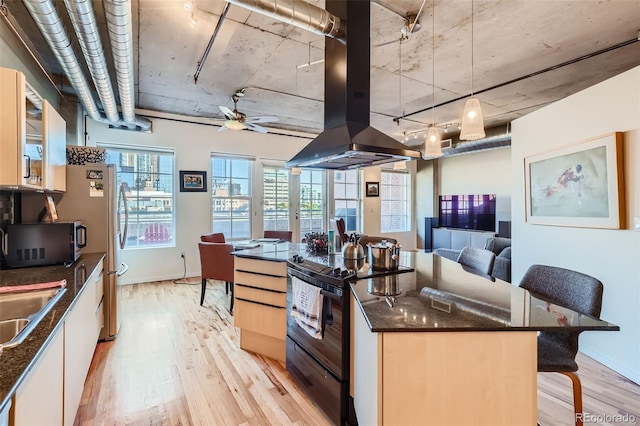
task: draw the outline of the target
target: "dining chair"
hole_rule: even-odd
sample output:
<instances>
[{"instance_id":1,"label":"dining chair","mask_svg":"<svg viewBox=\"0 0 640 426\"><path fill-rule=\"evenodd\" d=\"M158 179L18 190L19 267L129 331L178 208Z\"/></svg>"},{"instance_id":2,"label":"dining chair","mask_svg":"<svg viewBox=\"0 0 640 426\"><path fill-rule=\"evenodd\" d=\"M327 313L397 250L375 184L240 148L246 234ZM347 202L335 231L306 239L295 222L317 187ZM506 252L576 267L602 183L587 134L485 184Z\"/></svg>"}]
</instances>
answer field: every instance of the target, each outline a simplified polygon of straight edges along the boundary
<instances>
[{"instance_id":1,"label":"dining chair","mask_svg":"<svg viewBox=\"0 0 640 426\"><path fill-rule=\"evenodd\" d=\"M206 234L202 234L200 238L202 242L204 242L225 243L226 241L223 233L210 233Z\"/></svg>"},{"instance_id":2,"label":"dining chair","mask_svg":"<svg viewBox=\"0 0 640 426\"><path fill-rule=\"evenodd\" d=\"M494 252L488 250L467 246L460 251L456 262L469 267L487 275L491 275L496 257Z\"/></svg>"},{"instance_id":3,"label":"dining chair","mask_svg":"<svg viewBox=\"0 0 640 426\"><path fill-rule=\"evenodd\" d=\"M292 240L292 231L281 231L265 230L264 233L264 238L277 238L281 240L291 242Z\"/></svg>"},{"instance_id":4,"label":"dining chair","mask_svg":"<svg viewBox=\"0 0 640 426\"><path fill-rule=\"evenodd\" d=\"M599 280L593 277L579 272L558 267L542 265L531 265L524 275L519 286L527 290L534 296L592 317L599 317L602 305L603 285ZM580 380L577 374L578 366L575 361L575 357L578 350L578 340L579 332L571 331L541 331L538 335L537 343L538 349L538 372L557 372L565 375L571 379L573 390L575 425L582 425L582 388Z\"/></svg>"},{"instance_id":5,"label":"dining chair","mask_svg":"<svg viewBox=\"0 0 640 426\"><path fill-rule=\"evenodd\" d=\"M346 227L345 222L343 218L339 218L337 219L336 220L336 226L342 242L343 244L347 242L348 238L346 234Z\"/></svg>"},{"instance_id":6,"label":"dining chair","mask_svg":"<svg viewBox=\"0 0 640 426\"><path fill-rule=\"evenodd\" d=\"M234 276L234 256L230 253L234 251L233 244L204 242L198 242L200 255L202 284L201 291L200 305L203 305L206 290L207 280L219 280L225 282L226 293L229 294L229 289L231 289L230 311L233 312L234 296L233 286Z\"/></svg>"}]
</instances>

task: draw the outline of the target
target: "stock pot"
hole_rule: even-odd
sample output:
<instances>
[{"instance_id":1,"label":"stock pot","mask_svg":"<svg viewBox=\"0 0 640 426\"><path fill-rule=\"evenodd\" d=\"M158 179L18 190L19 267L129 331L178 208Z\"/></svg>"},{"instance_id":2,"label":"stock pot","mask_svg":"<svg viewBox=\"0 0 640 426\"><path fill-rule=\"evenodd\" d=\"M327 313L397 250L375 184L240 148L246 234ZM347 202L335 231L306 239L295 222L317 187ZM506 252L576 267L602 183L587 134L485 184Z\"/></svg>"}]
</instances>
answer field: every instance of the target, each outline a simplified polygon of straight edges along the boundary
<instances>
[{"instance_id":1,"label":"stock pot","mask_svg":"<svg viewBox=\"0 0 640 426\"><path fill-rule=\"evenodd\" d=\"M374 270L394 270L398 269L399 263L400 246L384 241L375 244L371 243L368 244L368 262L370 267Z\"/></svg>"}]
</instances>

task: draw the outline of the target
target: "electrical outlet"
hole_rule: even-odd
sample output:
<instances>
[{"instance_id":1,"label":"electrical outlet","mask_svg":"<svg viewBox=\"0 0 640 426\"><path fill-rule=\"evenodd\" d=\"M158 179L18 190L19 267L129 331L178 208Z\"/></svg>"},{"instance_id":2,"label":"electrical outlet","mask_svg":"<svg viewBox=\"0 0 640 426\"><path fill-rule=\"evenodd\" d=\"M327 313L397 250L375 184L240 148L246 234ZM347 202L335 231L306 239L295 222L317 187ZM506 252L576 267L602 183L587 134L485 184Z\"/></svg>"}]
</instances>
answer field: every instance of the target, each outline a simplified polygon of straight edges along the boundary
<instances>
[{"instance_id":1,"label":"electrical outlet","mask_svg":"<svg viewBox=\"0 0 640 426\"><path fill-rule=\"evenodd\" d=\"M181 253L181 258L184 258L185 257L185 253L183 250Z\"/></svg>"}]
</instances>

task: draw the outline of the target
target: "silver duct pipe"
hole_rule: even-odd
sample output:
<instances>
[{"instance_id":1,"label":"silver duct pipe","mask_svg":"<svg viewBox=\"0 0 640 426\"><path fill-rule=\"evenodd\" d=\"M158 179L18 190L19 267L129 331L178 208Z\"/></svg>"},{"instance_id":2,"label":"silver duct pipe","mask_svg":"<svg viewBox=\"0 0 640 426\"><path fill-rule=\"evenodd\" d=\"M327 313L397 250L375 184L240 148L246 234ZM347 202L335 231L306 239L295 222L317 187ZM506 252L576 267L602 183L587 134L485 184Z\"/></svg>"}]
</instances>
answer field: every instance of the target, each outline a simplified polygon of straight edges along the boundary
<instances>
[{"instance_id":1,"label":"silver duct pipe","mask_svg":"<svg viewBox=\"0 0 640 426\"><path fill-rule=\"evenodd\" d=\"M95 86L102 103L103 108L105 112L107 120L113 123L118 123L120 119L115 98L113 89L109 75L104 53L91 1L89 0L63 0L70 17Z\"/></svg>"},{"instance_id":2,"label":"silver duct pipe","mask_svg":"<svg viewBox=\"0 0 640 426\"><path fill-rule=\"evenodd\" d=\"M133 36L131 12L131 4L130 0L104 0L103 3L107 19L107 24L110 36L111 46L118 85L122 112L124 121L137 126L146 131L151 130L151 121L147 119L135 116L135 98L133 52Z\"/></svg>"},{"instance_id":3,"label":"silver duct pipe","mask_svg":"<svg viewBox=\"0 0 640 426\"><path fill-rule=\"evenodd\" d=\"M346 32L339 17L335 16L323 9L302 0L227 0L227 2L273 18L317 34L332 37L345 42Z\"/></svg>"},{"instance_id":4,"label":"silver duct pipe","mask_svg":"<svg viewBox=\"0 0 640 426\"><path fill-rule=\"evenodd\" d=\"M80 64L73 51L70 40L63 26L60 18L51 0L25 0L24 3L49 46L53 52L75 90L78 98L89 116L93 119L98 121L102 119L96 103L92 95L91 87L84 76Z\"/></svg>"},{"instance_id":5,"label":"silver duct pipe","mask_svg":"<svg viewBox=\"0 0 640 426\"><path fill-rule=\"evenodd\" d=\"M472 141L462 141L458 139L458 137L453 138L453 148L443 148L442 151L443 156L450 156L466 154L495 149L507 148L511 146L511 134L509 130L509 125L486 129L487 136L484 138Z\"/></svg>"}]
</instances>

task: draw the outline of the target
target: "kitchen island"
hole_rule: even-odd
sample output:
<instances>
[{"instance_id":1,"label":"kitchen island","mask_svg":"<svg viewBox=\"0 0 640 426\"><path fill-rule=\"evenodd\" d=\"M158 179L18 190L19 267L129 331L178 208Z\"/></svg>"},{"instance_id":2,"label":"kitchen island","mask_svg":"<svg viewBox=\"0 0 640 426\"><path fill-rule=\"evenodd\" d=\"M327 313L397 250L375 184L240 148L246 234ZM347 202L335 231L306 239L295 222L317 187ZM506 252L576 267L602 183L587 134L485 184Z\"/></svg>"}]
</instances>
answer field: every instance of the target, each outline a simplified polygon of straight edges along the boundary
<instances>
[{"instance_id":1,"label":"kitchen island","mask_svg":"<svg viewBox=\"0 0 640 426\"><path fill-rule=\"evenodd\" d=\"M14 347L4 349L0 355L0 412L6 409L13 399L14 410L18 408L15 399L15 395L25 383L32 372L38 369L39 361L44 358L50 348L60 340L65 322L86 293L87 288L94 288L90 284L102 279L102 264L105 254L101 253L84 254L71 267L55 266L0 270L0 286L10 286L66 280L66 290L62 296L22 343ZM48 400L54 400L58 397L62 401L63 388L45 387L41 390L49 395ZM49 417L48 422L52 424L62 424L62 415L58 421ZM36 412L46 404L36 408L35 401L31 401L31 411ZM95 287L96 293L91 295L94 299L101 294L102 289ZM60 376L64 374L62 364L59 371L51 372ZM77 353L84 353L86 349L77 347L73 349ZM64 408L60 406L55 408L61 414ZM68 408L75 414L77 406ZM88 353L94 354L92 348L86 348ZM74 419L70 418L64 421L72 424ZM93 349L97 342L97 335L93 343ZM84 383L84 377L81 377L80 385ZM90 327L85 321L84 328ZM88 300L90 307L93 300Z\"/></svg>"},{"instance_id":2,"label":"kitchen island","mask_svg":"<svg viewBox=\"0 0 640 426\"><path fill-rule=\"evenodd\" d=\"M620 330L617 326L535 298L528 291L489 276L476 274L457 263L429 253L404 253L401 264L415 268L414 272L356 281L352 283L352 349L353 359L351 389L359 424L486 425L535 425L537 417L537 330Z\"/></svg>"}]
</instances>

